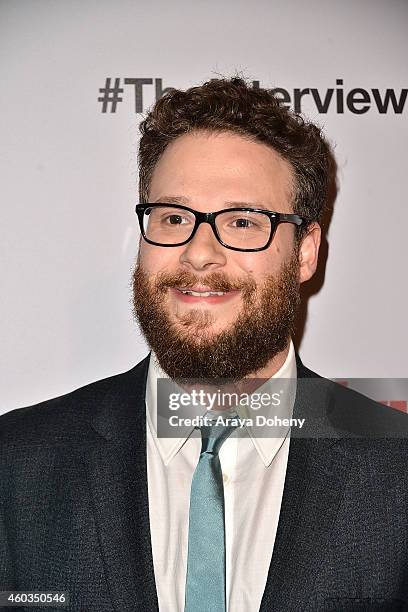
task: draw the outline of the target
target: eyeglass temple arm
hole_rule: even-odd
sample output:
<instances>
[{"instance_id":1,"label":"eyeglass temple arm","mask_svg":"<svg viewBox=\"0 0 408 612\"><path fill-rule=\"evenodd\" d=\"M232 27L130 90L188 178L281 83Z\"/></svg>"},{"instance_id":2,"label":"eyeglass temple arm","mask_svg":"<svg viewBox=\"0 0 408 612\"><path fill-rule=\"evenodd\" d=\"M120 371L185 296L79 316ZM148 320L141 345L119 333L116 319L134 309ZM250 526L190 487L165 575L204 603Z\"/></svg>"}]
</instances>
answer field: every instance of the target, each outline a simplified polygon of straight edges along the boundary
<instances>
[{"instance_id":1,"label":"eyeglass temple arm","mask_svg":"<svg viewBox=\"0 0 408 612\"><path fill-rule=\"evenodd\" d=\"M280 222L288 222L293 223L298 226L308 223L306 219L294 214L277 213L277 221Z\"/></svg>"}]
</instances>

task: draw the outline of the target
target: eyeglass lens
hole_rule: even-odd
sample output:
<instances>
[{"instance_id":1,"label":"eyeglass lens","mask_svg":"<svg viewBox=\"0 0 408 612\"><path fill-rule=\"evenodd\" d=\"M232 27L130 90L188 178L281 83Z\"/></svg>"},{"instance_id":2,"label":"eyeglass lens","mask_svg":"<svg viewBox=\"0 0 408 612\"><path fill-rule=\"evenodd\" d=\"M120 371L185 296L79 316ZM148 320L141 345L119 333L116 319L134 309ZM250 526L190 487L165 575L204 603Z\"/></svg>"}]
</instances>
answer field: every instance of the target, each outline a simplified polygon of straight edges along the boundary
<instances>
[{"instance_id":1,"label":"eyeglass lens","mask_svg":"<svg viewBox=\"0 0 408 612\"><path fill-rule=\"evenodd\" d=\"M219 236L224 243L235 248L253 249L261 248L267 244L271 231L271 221L267 215L259 212L247 211L227 211L216 216L215 221L216 228ZM177 244L188 240L193 232L195 224L195 214L175 207L169 206L165 207L149 208L145 210L143 221L144 231L147 239L159 244L168 245Z\"/></svg>"}]
</instances>

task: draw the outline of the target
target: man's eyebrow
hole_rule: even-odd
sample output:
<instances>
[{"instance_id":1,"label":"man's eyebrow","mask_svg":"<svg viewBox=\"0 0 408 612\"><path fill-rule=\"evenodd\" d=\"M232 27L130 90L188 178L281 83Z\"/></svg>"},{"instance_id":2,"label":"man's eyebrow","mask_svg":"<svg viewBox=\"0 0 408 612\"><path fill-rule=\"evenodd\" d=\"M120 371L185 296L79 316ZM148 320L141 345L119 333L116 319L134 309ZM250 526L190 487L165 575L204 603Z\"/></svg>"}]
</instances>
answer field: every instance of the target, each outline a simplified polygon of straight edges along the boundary
<instances>
[{"instance_id":1,"label":"man's eyebrow","mask_svg":"<svg viewBox=\"0 0 408 612\"><path fill-rule=\"evenodd\" d=\"M175 196L169 195L163 195L158 198L153 202L156 203L176 203L188 206L189 200L187 197L174 195Z\"/></svg>"},{"instance_id":2,"label":"man's eyebrow","mask_svg":"<svg viewBox=\"0 0 408 612\"><path fill-rule=\"evenodd\" d=\"M227 208L241 207L259 209L272 210L269 206L264 203L256 202L232 201L228 201L223 204Z\"/></svg>"},{"instance_id":3,"label":"man's eyebrow","mask_svg":"<svg viewBox=\"0 0 408 612\"><path fill-rule=\"evenodd\" d=\"M271 207L263 203L256 202L234 201L227 201L223 203L222 208L255 208L268 210L272 210ZM173 196L170 195L166 196L161 196L155 200L155 203L170 203L179 204L187 206L194 207L190 201L190 199L184 196Z\"/></svg>"}]
</instances>

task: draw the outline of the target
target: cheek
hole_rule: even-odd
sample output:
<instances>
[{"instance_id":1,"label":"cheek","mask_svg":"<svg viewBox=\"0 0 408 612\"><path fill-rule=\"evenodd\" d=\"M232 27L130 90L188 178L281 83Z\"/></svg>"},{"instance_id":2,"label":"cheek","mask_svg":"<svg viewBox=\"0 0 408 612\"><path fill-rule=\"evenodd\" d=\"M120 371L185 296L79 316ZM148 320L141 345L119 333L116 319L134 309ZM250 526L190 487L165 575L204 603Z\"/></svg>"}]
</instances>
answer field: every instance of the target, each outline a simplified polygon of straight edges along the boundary
<instances>
[{"instance_id":1,"label":"cheek","mask_svg":"<svg viewBox=\"0 0 408 612\"><path fill-rule=\"evenodd\" d=\"M154 254L154 250L152 249L152 245L150 245L143 240L142 239L139 246L138 261L141 266L142 266L145 271L151 271L154 266L155 257Z\"/></svg>"},{"instance_id":2,"label":"cheek","mask_svg":"<svg viewBox=\"0 0 408 612\"><path fill-rule=\"evenodd\" d=\"M273 266L274 259L269 248L267 251L263 251L256 253L248 253L237 262L236 263L242 273L243 272L256 280L261 279L274 272L274 264Z\"/></svg>"},{"instance_id":3,"label":"cheek","mask_svg":"<svg viewBox=\"0 0 408 612\"><path fill-rule=\"evenodd\" d=\"M290 260L292 250L292 246L290 242L283 243L281 242L272 243L267 250L253 253L248 253L236 263L241 271L257 280L263 280L269 276L278 276L284 263Z\"/></svg>"},{"instance_id":4,"label":"cheek","mask_svg":"<svg viewBox=\"0 0 408 612\"><path fill-rule=\"evenodd\" d=\"M154 246L145 244L140 250L139 255L139 263L145 272L150 275L154 275L160 271L162 258L158 255L157 250Z\"/></svg>"},{"instance_id":5,"label":"cheek","mask_svg":"<svg viewBox=\"0 0 408 612\"><path fill-rule=\"evenodd\" d=\"M178 262L178 256L172 251L176 251L178 249L168 249L151 245L142 240L139 249L138 261L145 271L153 274L164 269L173 267L173 261Z\"/></svg>"},{"instance_id":6,"label":"cheek","mask_svg":"<svg viewBox=\"0 0 408 612\"><path fill-rule=\"evenodd\" d=\"M279 256L283 260L287 260L293 251L294 245L294 226L290 224L280 224L277 229L271 245L272 252Z\"/></svg>"}]
</instances>

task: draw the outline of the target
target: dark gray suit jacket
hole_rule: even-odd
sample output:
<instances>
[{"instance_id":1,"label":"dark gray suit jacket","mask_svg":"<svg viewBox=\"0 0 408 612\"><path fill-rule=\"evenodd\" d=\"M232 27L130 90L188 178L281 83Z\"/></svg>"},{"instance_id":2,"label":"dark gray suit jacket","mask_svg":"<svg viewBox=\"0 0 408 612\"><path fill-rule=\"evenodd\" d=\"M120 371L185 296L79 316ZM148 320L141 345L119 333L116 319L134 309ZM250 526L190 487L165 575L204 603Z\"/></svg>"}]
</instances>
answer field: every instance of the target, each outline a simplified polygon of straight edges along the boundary
<instances>
[{"instance_id":1,"label":"dark gray suit jacket","mask_svg":"<svg viewBox=\"0 0 408 612\"><path fill-rule=\"evenodd\" d=\"M29 408L15 410L0 417L0 590L68 591L72 600L68 609L77 612L152 612L158 610L150 536L146 461L145 396L148 357L131 370ZM293 416L308 416L309 437L291 439L280 521L260 611L286 612L408 610L408 469L407 416L374 403L320 378L298 362L298 377L320 383L298 389ZM372 439L358 437L370 423L370 431L387 430L391 421L393 430L403 431L402 438L377 436Z\"/></svg>"}]
</instances>

